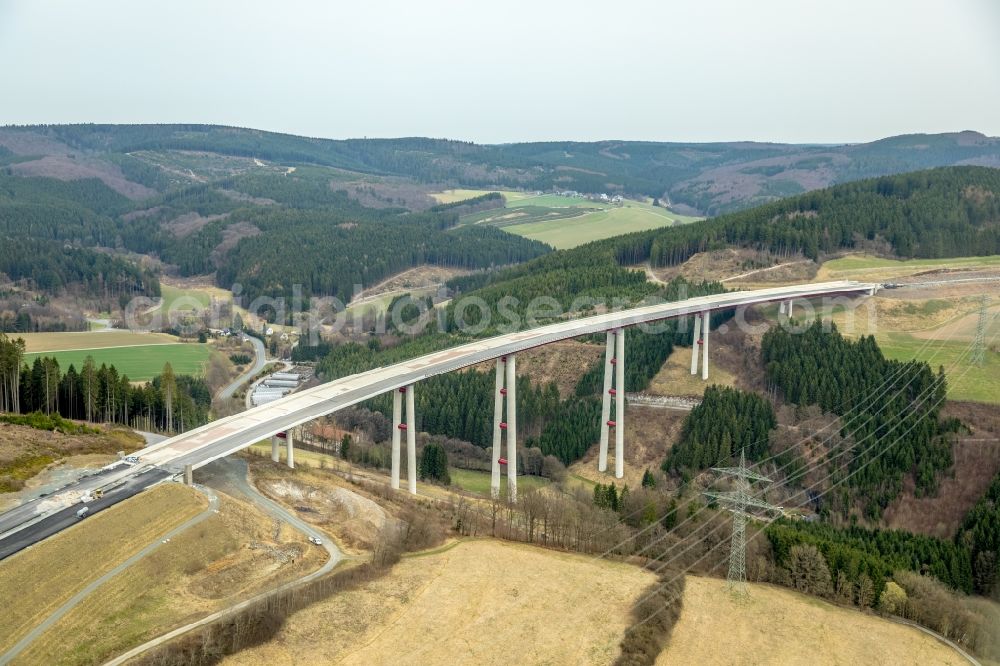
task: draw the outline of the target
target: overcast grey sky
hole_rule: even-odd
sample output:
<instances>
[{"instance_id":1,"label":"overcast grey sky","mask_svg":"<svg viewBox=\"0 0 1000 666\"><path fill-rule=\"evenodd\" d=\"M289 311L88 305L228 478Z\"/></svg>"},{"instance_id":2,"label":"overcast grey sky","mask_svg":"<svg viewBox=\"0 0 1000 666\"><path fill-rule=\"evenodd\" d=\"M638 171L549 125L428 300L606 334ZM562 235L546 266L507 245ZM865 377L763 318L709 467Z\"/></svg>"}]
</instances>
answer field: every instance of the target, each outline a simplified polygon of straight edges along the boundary
<instances>
[{"instance_id":1,"label":"overcast grey sky","mask_svg":"<svg viewBox=\"0 0 1000 666\"><path fill-rule=\"evenodd\" d=\"M692 141L747 139L792 142L859 142L901 133L973 130L1000 136L1000 2L989 0L674 0L600 2L395 0L343 2L180 0L0 0L0 124L87 122L198 122L226 124L331 138L418 135L495 142L555 139L595 140L605 138Z\"/></svg>"}]
</instances>

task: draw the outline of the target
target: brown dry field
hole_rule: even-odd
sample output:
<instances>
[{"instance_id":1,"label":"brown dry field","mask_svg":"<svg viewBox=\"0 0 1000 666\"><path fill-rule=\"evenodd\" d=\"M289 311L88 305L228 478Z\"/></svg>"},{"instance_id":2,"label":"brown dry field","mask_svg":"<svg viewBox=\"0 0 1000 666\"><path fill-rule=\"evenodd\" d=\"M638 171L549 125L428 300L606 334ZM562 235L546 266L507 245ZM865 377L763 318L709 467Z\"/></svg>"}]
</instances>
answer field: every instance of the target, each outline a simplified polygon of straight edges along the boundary
<instances>
[{"instance_id":1,"label":"brown dry field","mask_svg":"<svg viewBox=\"0 0 1000 666\"><path fill-rule=\"evenodd\" d=\"M853 336L897 332L909 333L918 339L939 340L971 341L975 335L979 317L980 299L983 292L983 285L958 285L932 289L888 291L880 292L879 296L862 301L853 313L839 311L832 314L831 319L843 333ZM1000 312L1000 299L993 297L988 312L995 314Z\"/></svg>"},{"instance_id":2,"label":"brown dry field","mask_svg":"<svg viewBox=\"0 0 1000 666\"><path fill-rule=\"evenodd\" d=\"M687 576L683 609L667 647L657 660L657 664L704 664L742 666L761 664L858 665L908 664L961 666L968 663L957 652L918 630L854 610L839 607L788 589L756 584L750 586L750 599L743 605L725 593L725 580Z\"/></svg>"},{"instance_id":3,"label":"brown dry field","mask_svg":"<svg viewBox=\"0 0 1000 666\"><path fill-rule=\"evenodd\" d=\"M663 396L684 396L701 397L706 387L715 384L729 386L736 386L736 376L720 366L718 353L721 349L712 339L710 334L709 380L705 381L701 377L701 367L696 375L690 374L691 352L690 347L677 347L651 381L646 393Z\"/></svg>"},{"instance_id":4,"label":"brown dry field","mask_svg":"<svg viewBox=\"0 0 1000 666\"><path fill-rule=\"evenodd\" d=\"M571 340L567 340L519 352L516 360L518 373L530 377L534 384L544 384L555 381L562 399L572 395L581 376L593 365L602 361L605 352L603 346ZM495 372L495 362L485 362L472 367L479 371L489 373Z\"/></svg>"},{"instance_id":5,"label":"brown dry field","mask_svg":"<svg viewBox=\"0 0 1000 666\"><path fill-rule=\"evenodd\" d=\"M701 356L697 375L690 375L691 347L676 347L661 369L652 379L646 392L654 395L702 397L706 387L714 384L737 387L749 390L757 387L763 375L760 365L760 335L745 333L731 321L724 324L709 335L709 377L707 381L701 379ZM761 323L760 315L749 310L745 316L747 323L756 326Z\"/></svg>"},{"instance_id":6,"label":"brown dry field","mask_svg":"<svg viewBox=\"0 0 1000 666\"><path fill-rule=\"evenodd\" d=\"M582 458L569 466L568 471L577 476L596 483L607 483L611 480L619 485L626 483L633 488L640 487L644 470L648 468L653 471L658 470L668 451L679 437L681 426L688 412L684 411L657 407L633 405L628 407L625 422L625 472L622 480L614 477L614 445L613 431L609 447L609 463L608 472L602 474L597 468L599 444L592 446Z\"/></svg>"},{"instance_id":7,"label":"brown dry field","mask_svg":"<svg viewBox=\"0 0 1000 666\"><path fill-rule=\"evenodd\" d=\"M99 349L117 347L162 344L173 344L181 341L177 337L161 333L138 333L122 330L109 330L105 331L38 333L17 334L16 336L25 339L27 353L81 349Z\"/></svg>"},{"instance_id":8,"label":"brown dry field","mask_svg":"<svg viewBox=\"0 0 1000 666\"><path fill-rule=\"evenodd\" d=\"M17 599L18 603L6 605L6 610L0 617L0 651L8 648L79 590L166 532L203 510L207 504L203 496L179 484L165 484L103 511L51 538L18 553L0 562L0 599Z\"/></svg>"},{"instance_id":9,"label":"brown dry field","mask_svg":"<svg viewBox=\"0 0 1000 666\"><path fill-rule=\"evenodd\" d=\"M75 663L98 663L133 646L280 584L300 577L322 565L326 558L326 551L309 545L300 533L266 515L251 505L220 495L219 512L162 545L157 550L102 586L47 631L22 654L19 663L32 664Z\"/></svg>"},{"instance_id":10,"label":"brown dry field","mask_svg":"<svg viewBox=\"0 0 1000 666\"><path fill-rule=\"evenodd\" d=\"M294 614L272 642L225 659L224 665L355 664L609 664L618 653L618 644L628 623L631 604L654 579L654 575L632 566L528 546L484 539L459 542L454 547L404 559L386 576L359 589L342 593Z\"/></svg>"}]
</instances>

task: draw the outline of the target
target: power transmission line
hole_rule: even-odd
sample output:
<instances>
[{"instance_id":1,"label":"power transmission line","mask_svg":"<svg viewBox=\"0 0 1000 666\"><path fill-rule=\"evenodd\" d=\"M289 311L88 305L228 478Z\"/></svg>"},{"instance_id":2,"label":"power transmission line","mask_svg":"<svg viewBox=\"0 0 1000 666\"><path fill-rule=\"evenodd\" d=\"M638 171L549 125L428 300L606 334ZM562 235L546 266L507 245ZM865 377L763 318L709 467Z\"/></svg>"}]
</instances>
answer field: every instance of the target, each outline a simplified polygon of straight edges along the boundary
<instances>
[{"instance_id":1,"label":"power transmission line","mask_svg":"<svg viewBox=\"0 0 1000 666\"><path fill-rule=\"evenodd\" d=\"M746 521L751 516L747 511L748 507L772 512L781 513L781 508L758 499L751 495L751 481L770 483L770 479L754 472L746 466L745 451L741 450L740 462L738 467L713 468L714 471L724 476L734 477L736 490L731 492L706 491L705 495L722 503L733 515L733 522L727 588L730 592L739 597L749 596L746 581Z\"/></svg>"},{"instance_id":2,"label":"power transmission line","mask_svg":"<svg viewBox=\"0 0 1000 666\"><path fill-rule=\"evenodd\" d=\"M971 364L981 367L985 364L985 353L986 349L985 338L988 316L987 308L988 300L988 295L982 294L977 329L971 357Z\"/></svg>"}]
</instances>

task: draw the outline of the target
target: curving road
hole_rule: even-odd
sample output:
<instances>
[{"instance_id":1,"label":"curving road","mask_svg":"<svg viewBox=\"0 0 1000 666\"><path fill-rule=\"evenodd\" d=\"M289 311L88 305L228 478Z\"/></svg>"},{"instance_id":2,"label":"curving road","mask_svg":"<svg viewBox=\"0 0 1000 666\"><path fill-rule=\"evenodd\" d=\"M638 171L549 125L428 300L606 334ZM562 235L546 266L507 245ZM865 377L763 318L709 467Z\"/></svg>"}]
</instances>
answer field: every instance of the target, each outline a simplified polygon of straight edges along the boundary
<instances>
[{"instance_id":1,"label":"curving road","mask_svg":"<svg viewBox=\"0 0 1000 666\"><path fill-rule=\"evenodd\" d=\"M266 364L266 352L265 347L262 341L252 336L244 336L244 339L250 341L254 349L254 362L252 366L238 377L232 382L219 391L218 398L224 401L230 399L239 388L241 386L263 369Z\"/></svg>"}]
</instances>

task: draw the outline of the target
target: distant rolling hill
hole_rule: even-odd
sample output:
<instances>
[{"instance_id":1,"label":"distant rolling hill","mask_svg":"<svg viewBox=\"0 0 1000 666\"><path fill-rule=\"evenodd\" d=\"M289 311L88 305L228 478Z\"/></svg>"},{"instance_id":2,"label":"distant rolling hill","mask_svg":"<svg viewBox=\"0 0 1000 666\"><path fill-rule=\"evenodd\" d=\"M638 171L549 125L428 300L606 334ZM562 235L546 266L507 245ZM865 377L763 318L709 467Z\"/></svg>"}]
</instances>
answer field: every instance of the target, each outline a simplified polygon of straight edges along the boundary
<instances>
[{"instance_id":1,"label":"distant rolling hill","mask_svg":"<svg viewBox=\"0 0 1000 666\"><path fill-rule=\"evenodd\" d=\"M371 176L406 178L421 183L449 184L483 188L558 189L662 197L682 212L712 215L733 211L842 182L941 166L961 165L1000 166L1000 140L971 131L944 134L899 136L862 144L829 146L742 142L706 143L669 143L633 141L553 142L484 145L439 139L417 138L329 140L212 125L56 125L0 128L0 163L13 173L71 179L97 177L119 193L132 199L245 171L257 159L284 165L319 165Z\"/></svg>"}]
</instances>

